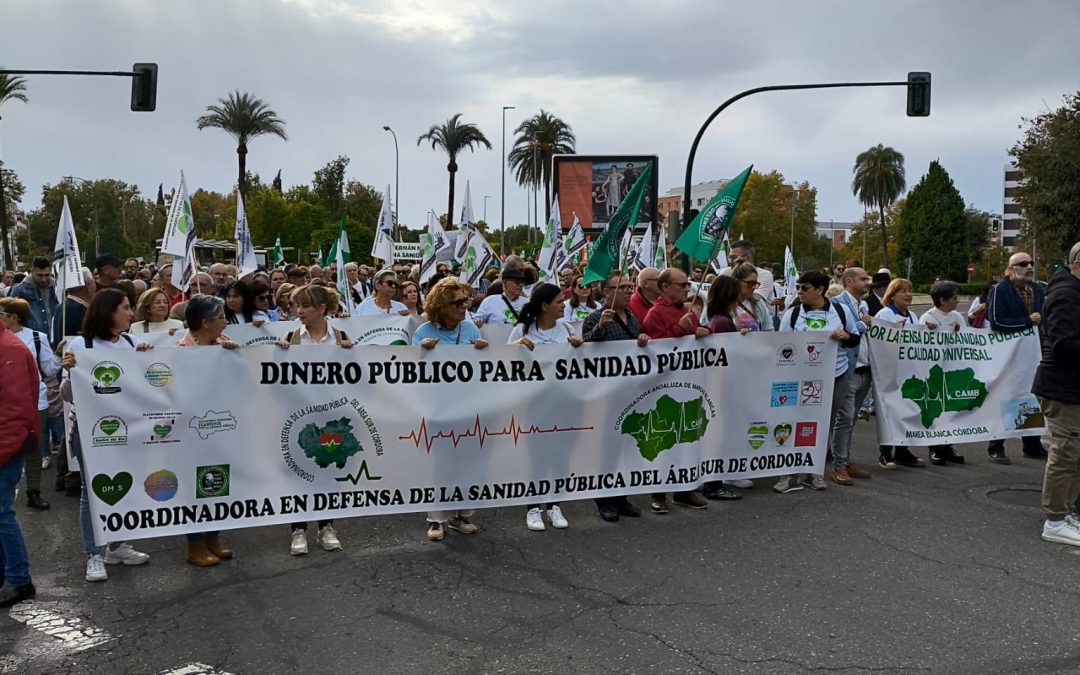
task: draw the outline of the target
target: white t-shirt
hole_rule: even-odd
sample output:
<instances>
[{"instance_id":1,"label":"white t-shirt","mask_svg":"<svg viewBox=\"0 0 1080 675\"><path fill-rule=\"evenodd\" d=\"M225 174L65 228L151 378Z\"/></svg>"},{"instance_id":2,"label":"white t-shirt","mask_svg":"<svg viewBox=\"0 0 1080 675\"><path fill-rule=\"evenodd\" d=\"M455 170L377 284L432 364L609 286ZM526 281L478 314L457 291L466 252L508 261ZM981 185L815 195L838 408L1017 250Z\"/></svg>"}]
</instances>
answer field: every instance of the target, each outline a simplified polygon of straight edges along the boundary
<instances>
[{"instance_id":1,"label":"white t-shirt","mask_svg":"<svg viewBox=\"0 0 1080 675\"><path fill-rule=\"evenodd\" d=\"M880 319L900 326L907 325L911 325L919 323L918 316L914 311L908 310L908 316L904 316L896 311L890 306L885 306L875 314L874 318Z\"/></svg>"},{"instance_id":2,"label":"white t-shirt","mask_svg":"<svg viewBox=\"0 0 1080 675\"><path fill-rule=\"evenodd\" d=\"M569 302L565 302L564 315L563 320L570 323L582 321L595 311L602 307L598 304L591 308L584 304L580 304L577 308L571 306Z\"/></svg>"},{"instance_id":3,"label":"white t-shirt","mask_svg":"<svg viewBox=\"0 0 1080 675\"><path fill-rule=\"evenodd\" d=\"M919 323L926 325L934 324L934 330L953 332L967 325L962 314L956 310L946 313L935 307L927 311L921 318Z\"/></svg>"},{"instance_id":4,"label":"white t-shirt","mask_svg":"<svg viewBox=\"0 0 1080 675\"><path fill-rule=\"evenodd\" d=\"M837 307L830 301L826 301L826 306L822 309L811 310L807 311L805 306L797 305L787 310L781 319L780 326L780 332L795 332L820 331L830 334L841 328L851 335L857 334L856 318L852 316L849 309L844 310L845 314L842 319ZM835 373L837 377L847 372L849 360L847 350L842 344L838 346ZM800 308L799 314L795 319L793 328L791 318L796 306Z\"/></svg>"},{"instance_id":5,"label":"white t-shirt","mask_svg":"<svg viewBox=\"0 0 1080 675\"><path fill-rule=\"evenodd\" d=\"M332 328L328 324L325 334L321 340L316 340L312 338L308 332L307 327L301 324L299 329L298 340L301 345L336 343L335 335Z\"/></svg>"},{"instance_id":6,"label":"white t-shirt","mask_svg":"<svg viewBox=\"0 0 1080 675\"><path fill-rule=\"evenodd\" d=\"M489 324L515 324L517 319L504 302L505 295L493 295L485 298L474 314ZM523 295L512 301L506 298L515 311L519 313L527 301Z\"/></svg>"},{"instance_id":7,"label":"white t-shirt","mask_svg":"<svg viewBox=\"0 0 1080 675\"><path fill-rule=\"evenodd\" d=\"M15 335L26 345L39 367L40 372L49 377L57 374L60 369L60 361L51 348L48 337L42 333L23 327ZM38 411L46 410L48 406L47 386L45 380L41 377L39 384ZM36 332L40 342L40 355L37 350L34 338Z\"/></svg>"},{"instance_id":8,"label":"white t-shirt","mask_svg":"<svg viewBox=\"0 0 1080 675\"><path fill-rule=\"evenodd\" d=\"M535 321L525 333L523 323L515 325L508 338L509 345L524 337L528 338L534 345L547 344L567 344L572 334L572 330L566 322L560 320L551 328L541 330Z\"/></svg>"},{"instance_id":9,"label":"white t-shirt","mask_svg":"<svg viewBox=\"0 0 1080 675\"><path fill-rule=\"evenodd\" d=\"M93 341L92 349L133 349L143 342L137 335L133 335L129 333L125 333L119 337L115 342L95 338ZM76 350L82 350L86 349L84 338L81 335L70 338L65 347L64 353Z\"/></svg>"},{"instance_id":10,"label":"white t-shirt","mask_svg":"<svg viewBox=\"0 0 1080 675\"><path fill-rule=\"evenodd\" d=\"M370 296L354 307L352 316L395 315L409 310L403 303L392 300L389 310L379 307L375 302L374 296Z\"/></svg>"},{"instance_id":11,"label":"white t-shirt","mask_svg":"<svg viewBox=\"0 0 1080 675\"><path fill-rule=\"evenodd\" d=\"M166 319L165 321L159 322L140 321L132 324L129 330L132 333L142 333L165 332L174 329L180 330L184 328L183 322L175 319Z\"/></svg>"}]
</instances>

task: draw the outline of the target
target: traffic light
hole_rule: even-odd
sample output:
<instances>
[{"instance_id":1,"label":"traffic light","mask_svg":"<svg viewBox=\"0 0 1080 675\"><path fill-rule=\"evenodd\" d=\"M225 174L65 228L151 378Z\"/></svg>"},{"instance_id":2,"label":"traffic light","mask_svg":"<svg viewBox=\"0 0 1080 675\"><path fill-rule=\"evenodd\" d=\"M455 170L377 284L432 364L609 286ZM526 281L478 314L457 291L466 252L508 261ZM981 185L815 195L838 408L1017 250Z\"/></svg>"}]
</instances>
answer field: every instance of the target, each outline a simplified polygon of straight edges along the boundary
<instances>
[{"instance_id":1,"label":"traffic light","mask_svg":"<svg viewBox=\"0 0 1080 675\"><path fill-rule=\"evenodd\" d=\"M930 72L909 72L907 79L907 116L930 116L931 76Z\"/></svg>"},{"instance_id":2,"label":"traffic light","mask_svg":"<svg viewBox=\"0 0 1080 675\"><path fill-rule=\"evenodd\" d=\"M992 232L996 234L999 230L999 226L997 222L996 221L992 223Z\"/></svg>"},{"instance_id":3,"label":"traffic light","mask_svg":"<svg viewBox=\"0 0 1080 675\"><path fill-rule=\"evenodd\" d=\"M131 104L130 109L135 112L153 112L156 108L156 97L158 66L153 63L137 63L133 65L132 70L136 75L132 77L131 98Z\"/></svg>"}]
</instances>

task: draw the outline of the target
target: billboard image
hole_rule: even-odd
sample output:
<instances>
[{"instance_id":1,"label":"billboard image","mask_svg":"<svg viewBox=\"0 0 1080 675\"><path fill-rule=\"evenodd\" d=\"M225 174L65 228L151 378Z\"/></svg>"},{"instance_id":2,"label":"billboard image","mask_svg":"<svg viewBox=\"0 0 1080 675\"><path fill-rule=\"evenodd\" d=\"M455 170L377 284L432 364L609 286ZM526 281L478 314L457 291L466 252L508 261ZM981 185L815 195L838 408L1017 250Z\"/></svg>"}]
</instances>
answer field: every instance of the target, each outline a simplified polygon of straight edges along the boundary
<instances>
[{"instance_id":1,"label":"billboard image","mask_svg":"<svg viewBox=\"0 0 1080 675\"><path fill-rule=\"evenodd\" d=\"M647 224L656 222L658 171L658 157L645 155L606 156L558 155L553 158L553 179L554 191L558 195L560 211L564 230L570 227L576 214L585 230L600 231L605 227L649 162L653 162L653 168L636 222L638 227L644 228Z\"/></svg>"}]
</instances>

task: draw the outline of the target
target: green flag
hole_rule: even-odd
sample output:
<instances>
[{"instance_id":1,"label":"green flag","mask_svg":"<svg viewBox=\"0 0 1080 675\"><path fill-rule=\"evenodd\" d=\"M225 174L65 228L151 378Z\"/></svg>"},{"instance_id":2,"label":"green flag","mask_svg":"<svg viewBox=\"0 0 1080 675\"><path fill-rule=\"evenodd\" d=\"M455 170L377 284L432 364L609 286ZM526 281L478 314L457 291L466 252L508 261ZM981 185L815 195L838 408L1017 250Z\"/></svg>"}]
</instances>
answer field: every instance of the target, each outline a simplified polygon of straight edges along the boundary
<instances>
[{"instance_id":1,"label":"green flag","mask_svg":"<svg viewBox=\"0 0 1080 675\"><path fill-rule=\"evenodd\" d=\"M346 215L343 214L340 221L338 234L333 243L328 253L322 263L323 267L329 267L331 263L337 259L338 249L340 245L343 256L345 262L351 262L351 257L347 239L344 234ZM320 249L320 259L321 257L321 247Z\"/></svg>"},{"instance_id":2,"label":"green flag","mask_svg":"<svg viewBox=\"0 0 1080 675\"><path fill-rule=\"evenodd\" d=\"M274 266L281 266L284 262L284 255L280 237L278 233L272 253L273 262Z\"/></svg>"},{"instance_id":3,"label":"green flag","mask_svg":"<svg viewBox=\"0 0 1080 675\"><path fill-rule=\"evenodd\" d=\"M708 262L714 257L719 246L734 217L741 192L752 169L751 165L721 189L699 213L686 228L675 243L675 247L697 261Z\"/></svg>"},{"instance_id":4,"label":"green flag","mask_svg":"<svg viewBox=\"0 0 1080 675\"><path fill-rule=\"evenodd\" d=\"M584 285L607 278L613 267L619 260L620 247L624 233L632 229L636 222L646 187L649 182L653 163L649 161L640 175L609 221L608 225L589 252L586 272L582 281Z\"/></svg>"}]
</instances>

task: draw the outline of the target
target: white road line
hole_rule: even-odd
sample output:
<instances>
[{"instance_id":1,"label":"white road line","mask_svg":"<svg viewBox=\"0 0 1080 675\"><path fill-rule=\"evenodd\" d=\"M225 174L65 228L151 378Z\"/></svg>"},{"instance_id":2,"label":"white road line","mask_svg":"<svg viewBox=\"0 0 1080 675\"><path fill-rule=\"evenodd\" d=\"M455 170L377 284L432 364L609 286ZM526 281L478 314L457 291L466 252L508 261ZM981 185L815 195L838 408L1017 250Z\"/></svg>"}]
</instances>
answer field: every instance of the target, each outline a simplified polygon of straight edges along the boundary
<instances>
[{"instance_id":1,"label":"white road line","mask_svg":"<svg viewBox=\"0 0 1080 675\"><path fill-rule=\"evenodd\" d=\"M160 675L232 675L225 671L219 670L207 665L199 663L192 663L176 669L161 672Z\"/></svg>"},{"instance_id":2,"label":"white road line","mask_svg":"<svg viewBox=\"0 0 1080 675\"><path fill-rule=\"evenodd\" d=\"M8 613L11 618L46 634L61 640L66 649L74 651L82 651L104 643L115 638L106 632L90 625L76 617L68 617L45 608L32 602L24 602L13 606Z\"/></svg>"}]
</instances>

